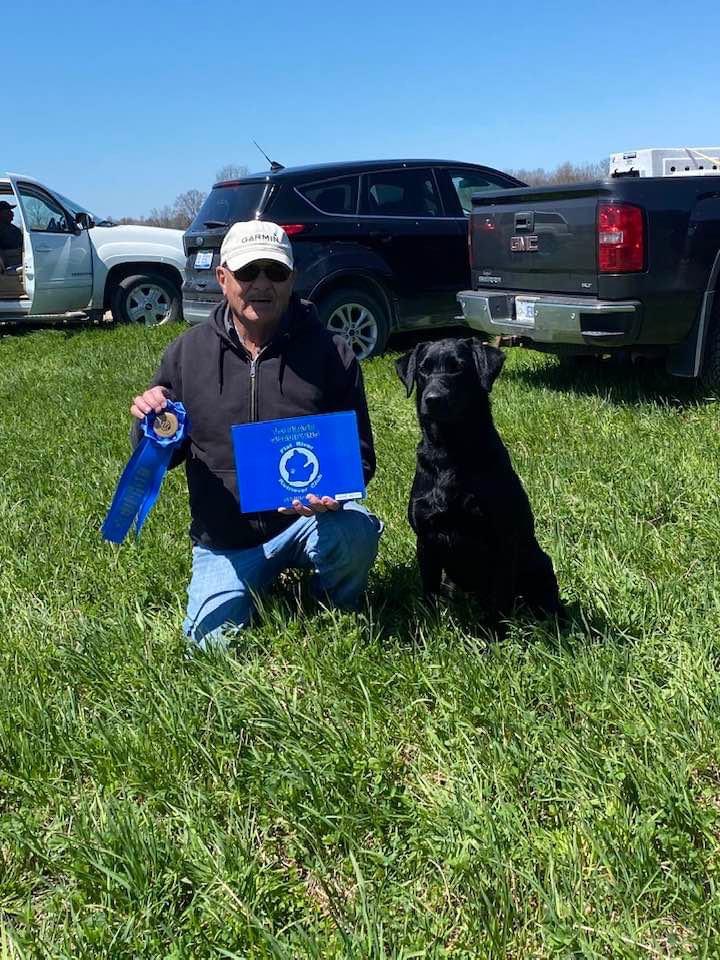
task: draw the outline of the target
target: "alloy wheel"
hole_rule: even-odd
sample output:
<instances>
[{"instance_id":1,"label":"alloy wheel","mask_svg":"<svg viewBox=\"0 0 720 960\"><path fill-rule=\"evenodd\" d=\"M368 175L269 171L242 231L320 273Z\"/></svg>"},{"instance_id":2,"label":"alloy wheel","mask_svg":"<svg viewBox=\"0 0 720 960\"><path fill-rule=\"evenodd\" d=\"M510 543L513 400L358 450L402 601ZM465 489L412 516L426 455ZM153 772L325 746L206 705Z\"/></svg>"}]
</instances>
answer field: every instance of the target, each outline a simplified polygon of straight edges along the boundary
<instances>
[{"instance_id":1,"label":"alloy wheel","mask_svg":"<svg viewBox=\"0 0 720 960\"><path fill-rule=\"evenodd\" d=\"M132 323L143 323L147 326L161 325L167 321L171 315L172 305L169 295L162 287L152 283L146 283L133 288L127 296L126 307L127 316Z\"/></svg>"},{"instance_id":2,"label":"alloy wheel","mask_svg":"<svg viewBox=\"0 0 720 960\"><path fill-rule=\"evenodd\" d=\"M362 304L349 302L341 305L330 316L327 323L327 327L331 332L340 334L348 341L358 360L363 360L370 356L377 345L379 332L377 320L370 309Z\"/></svg>"}]
</instances>

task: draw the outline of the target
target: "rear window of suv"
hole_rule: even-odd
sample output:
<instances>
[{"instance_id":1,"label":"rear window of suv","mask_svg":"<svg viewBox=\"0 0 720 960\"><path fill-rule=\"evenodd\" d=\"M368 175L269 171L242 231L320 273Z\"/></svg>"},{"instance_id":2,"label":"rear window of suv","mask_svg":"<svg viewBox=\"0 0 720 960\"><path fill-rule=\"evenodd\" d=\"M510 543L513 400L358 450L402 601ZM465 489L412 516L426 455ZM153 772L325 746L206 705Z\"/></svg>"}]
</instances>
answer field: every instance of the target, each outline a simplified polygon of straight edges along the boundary
<instances>
[{"instance_id":1,"label":"rear window of suv","mask_svg":"<svg viewBox=\"0 0 720 960\"><path fill-rule=\"evenodd\" d=\"M253 182L215 186L206 199L192 224L191 229L203 230L209 227L228 225L235 222L255 219L258 213L266 186L265 182Z\"/></svg>"},{"instance_id":2,"label":"rear window of suv","mask_svg":"<svg viewBox=\"0 0 720 960\"><path fill-rule=\"evenodd\" d=\"M347 177L307 184L296 188L298 193L314 207L325 214L336 215L355 215L357 210L358 177Z\"/></svg>"}]
</instances>

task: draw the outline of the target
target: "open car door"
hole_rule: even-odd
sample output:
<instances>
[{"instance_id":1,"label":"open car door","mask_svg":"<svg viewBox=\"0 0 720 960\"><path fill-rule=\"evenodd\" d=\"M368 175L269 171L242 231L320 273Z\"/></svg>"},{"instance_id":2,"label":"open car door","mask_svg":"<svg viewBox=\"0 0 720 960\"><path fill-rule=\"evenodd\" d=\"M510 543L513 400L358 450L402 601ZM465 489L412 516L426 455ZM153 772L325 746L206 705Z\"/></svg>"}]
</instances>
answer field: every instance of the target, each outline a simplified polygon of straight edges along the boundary
<instances>
[{"instance_id":1,"label":"open car door","mask_svg":"<svg viewBox=\"0 0 720 960\"><path fill-rule=\"evenodd\" d=\"M0 200L10 204L14 208L13 225L22 232L23 238L16 249L3 248L0 252L2 260L2 270L0 270L0 321L16 321L28 315L32 304L32 283L29 293L25 282L23 265L24 253L28 248L28 238L25 230L18 198L11 184L4 179L0 184Z\"/></svg>"},{"instance_id":2,"label":"open car door","mask_svg":"<svg viewBox=\"0 0 720 960\"><path fill-rule=\"evenodd\" d=\"M28 316L56 315L85 310L92 298L92 250L88 231L79 227L71 213L48 191L37 183L10 175L10 182L19 206L25 238L25 247L23 259L23 281L29 304Z\"/></svg>"}]
</instances>

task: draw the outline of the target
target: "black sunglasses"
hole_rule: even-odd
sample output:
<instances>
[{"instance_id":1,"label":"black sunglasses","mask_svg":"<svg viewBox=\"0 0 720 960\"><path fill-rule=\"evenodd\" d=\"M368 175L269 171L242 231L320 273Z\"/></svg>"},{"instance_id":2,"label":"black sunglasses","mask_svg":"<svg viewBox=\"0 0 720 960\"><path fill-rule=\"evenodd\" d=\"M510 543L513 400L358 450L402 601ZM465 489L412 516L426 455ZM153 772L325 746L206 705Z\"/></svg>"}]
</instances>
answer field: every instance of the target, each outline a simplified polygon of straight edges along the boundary
<instances>
[{"instance_id":1,"label":"black sunglasses","mask_svg":"<svg viewBox=\"0 0 720 960\"><path fill-rule=\"evenodd\" d=\"M261 265L255 262L251 262L245 266L233 272L235 279L240 282L252 282L256 280L262 271L270 282L281 283L287 281L290 276L292 271L287 267L280 263L273 263L266 265Z\"/></svg>"}]
</instances>

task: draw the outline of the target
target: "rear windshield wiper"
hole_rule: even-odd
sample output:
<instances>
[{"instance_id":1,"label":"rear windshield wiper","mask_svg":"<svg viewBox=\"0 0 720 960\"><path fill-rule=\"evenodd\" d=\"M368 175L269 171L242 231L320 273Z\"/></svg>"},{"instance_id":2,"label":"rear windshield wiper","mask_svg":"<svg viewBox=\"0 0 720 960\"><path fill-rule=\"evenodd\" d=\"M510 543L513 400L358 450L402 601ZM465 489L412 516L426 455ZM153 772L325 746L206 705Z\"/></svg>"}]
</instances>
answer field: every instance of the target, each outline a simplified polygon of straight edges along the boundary
<instances>
[{"instance_id":1,"label":"rear windshield wiper","mask_svg":"<svg viewBox=\"0 0 720 960\"><path fill-rule=\"evenodd\" d=\"M228 221L214 220L208 220L204 222L204 226L210 228L226 226Z\"/></svg>"}]
</instances>

